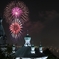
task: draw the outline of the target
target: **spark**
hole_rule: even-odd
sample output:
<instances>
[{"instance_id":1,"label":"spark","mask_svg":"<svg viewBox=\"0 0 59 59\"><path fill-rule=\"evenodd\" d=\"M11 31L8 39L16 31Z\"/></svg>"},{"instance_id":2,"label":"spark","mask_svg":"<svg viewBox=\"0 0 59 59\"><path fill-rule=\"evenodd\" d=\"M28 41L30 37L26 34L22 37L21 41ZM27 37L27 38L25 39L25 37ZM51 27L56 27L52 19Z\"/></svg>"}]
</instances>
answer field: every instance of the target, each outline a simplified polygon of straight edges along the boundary
<instances>
[{"instance_id":1,"label":"spark","mask_svg":"<svg viewBox=\"0 0 59 59\"><path fill-rule=\"evenodd\" d=\"M29 20L29 11L27 7L23 2L19 1L18 2L12 1L12 2L8 4L4 10L4 13L3 17L5 18L6 22L10 24L15 18L23 19L22 20L23 24L24 23Z\"/></svg>"},{"instance_id":2,"label":"spark","mask_svg":"<svg viewBox=\"0 0 59 59\"><path fill-rule=\"evenodd\" d=\"M12 37L16 38L19 37L22 32L21 32L23 27L22 26L21 21L18 19L17 19L13 20L14 21L10 24L9 28L11 32Z\"/></svg>"},{"instance_id":3,"label":"spark","mask_svg":"<svg viewBox=\"0 0 59 59\"><path fill-rule=\"evenodd\" d=\"M16 18L21 16L22 12L22 10L18 7L16 7L12 9L12 15L16 17Z\"/></svg>"}]
</instances>

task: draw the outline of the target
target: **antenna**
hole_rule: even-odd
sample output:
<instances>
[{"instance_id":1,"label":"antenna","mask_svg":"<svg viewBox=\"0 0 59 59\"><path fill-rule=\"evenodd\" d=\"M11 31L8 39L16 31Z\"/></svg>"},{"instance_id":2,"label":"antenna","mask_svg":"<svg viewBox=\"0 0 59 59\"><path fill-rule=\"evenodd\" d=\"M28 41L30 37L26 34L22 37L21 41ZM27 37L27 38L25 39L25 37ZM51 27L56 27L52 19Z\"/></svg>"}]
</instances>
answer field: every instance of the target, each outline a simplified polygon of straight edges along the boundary
<instances>
[{"instance_id":1,"label":"antenna","mask_svg":"<svg viewBox=\"0 0 59 59\"><path fill-rule=\"evenodd\" d=\"M27 31L27 35L30 35L28 33L28 29Z\"/></svg>"}]
</instances>

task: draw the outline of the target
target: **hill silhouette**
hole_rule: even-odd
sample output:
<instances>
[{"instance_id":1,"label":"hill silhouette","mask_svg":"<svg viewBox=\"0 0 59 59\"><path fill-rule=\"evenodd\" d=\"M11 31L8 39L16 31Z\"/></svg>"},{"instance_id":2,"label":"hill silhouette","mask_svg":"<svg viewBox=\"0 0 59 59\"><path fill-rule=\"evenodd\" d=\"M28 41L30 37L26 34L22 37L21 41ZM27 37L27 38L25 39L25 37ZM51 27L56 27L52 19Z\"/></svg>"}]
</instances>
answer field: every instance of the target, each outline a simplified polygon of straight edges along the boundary
<instances>
[{"instance_id":1,"label":"hill silhouette","mask_svg":"<svg viewBox=\"0 0 59 59\"><path fill-rule=\"evenodd\" d=\"M48 59L59 59L57 56L55 56L48 48L43 51L47 56L48 54Z\"/></svg>"}]
</instances>

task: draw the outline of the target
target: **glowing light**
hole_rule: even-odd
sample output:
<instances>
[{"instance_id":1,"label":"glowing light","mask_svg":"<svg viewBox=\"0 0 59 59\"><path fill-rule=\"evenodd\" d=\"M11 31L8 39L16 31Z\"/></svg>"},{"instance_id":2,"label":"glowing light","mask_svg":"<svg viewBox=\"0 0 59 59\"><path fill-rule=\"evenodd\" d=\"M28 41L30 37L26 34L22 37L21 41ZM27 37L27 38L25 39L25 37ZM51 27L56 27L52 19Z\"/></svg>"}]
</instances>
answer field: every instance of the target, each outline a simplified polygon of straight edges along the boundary
<instances>
[{"instance_id":1,"label":"glowing light","mask_svg":"<svg viewBox=\"0 0 59 59\"><path fill-rule=\"evenodd\" d=\"M15 22L16 23L12 23L10 26L10 31L15 34L18 34L21 30L22 26L21 28L21 25Z\"/></svg>"},{"instance_id":2,"label":"glowing light","mask_svg":"<svg viewBox=\"0 0 59 59\"><path fill-rule=\"evenodd\" d=\"M15 19L15 21L14 19L9 28L11 32L12 37L17 38L19 35L19 38L23 27L22 26L21 21L19 19Z\"/></svg>"},{"instance_id":3,"label":"glowing light","mask_svg":"<svg viewBox=\"0 0 59 59\"><path fill-rule=\"evenodd\" d=\"M12 15L16 17L20 17L22 13L22 10L20 8L16 7L12 9Z\"/></svg>"},{"instance_id":4,"label":"glowing light","mask_svg":"<svg viewBox=\"0 0 59 59\"><path fill-rule=\"evenodd\" d=\"M19 1L12 1L12 2L8 4L4 10L4 15L3 16L8 24L9 24L9 27L12 37L16 38L21 36L19 35L21 35L23 31L22 30L23 27L22 26L23 24L24 26L25 22L26 24L29 19L29 11L27 7L23 2ZM23 28L23 30L24 30L24 29Z\"/></svg>"},{"instance_id":5,"label":"glowing light","mask_svg":"<svg viewBox=\"0 0 59 59\"><path fill-rule=\"evenodd\" d=\"M23 24L24 23L29 20L28 13L29 15L29 13L28 9L24 3L20 1L16 2L17 1L13 1L7 5L4 11L4 15L3 15L6 20L6 22L10 24L15 18L15 17L19 17L17 18L22 19Z\"/></svg>"}]
</instances>

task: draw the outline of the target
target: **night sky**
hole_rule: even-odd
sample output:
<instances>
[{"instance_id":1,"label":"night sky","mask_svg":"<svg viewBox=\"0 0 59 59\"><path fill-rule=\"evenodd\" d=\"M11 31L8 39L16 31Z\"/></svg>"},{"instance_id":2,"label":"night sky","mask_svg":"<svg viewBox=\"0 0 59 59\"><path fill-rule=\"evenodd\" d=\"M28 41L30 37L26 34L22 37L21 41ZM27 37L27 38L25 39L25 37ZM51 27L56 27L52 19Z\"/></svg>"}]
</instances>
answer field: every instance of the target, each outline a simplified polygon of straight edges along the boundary
<instances>
[{"instance_id":1,"label":"night sky","mask_svg":"<svg viewBox=\"0 0 59 59\"><path fill-rule=\"evenodd\" d=\"M46 1L40 0L42 1L32 0L22 0L28 8L29 10L29 18L30 20L23 26L25 26L24 29L25 27L27 31L29 28L29 33L32 38L32 41L31 41L34 45L38 45L39 47L40 42L41 42L43 46L50 46L59 47L59 2L53 1ZM10 43L15 43L20 45L24 44L24 39L20 39L20 38L17 40L15 40L12 38L11 37L9 33L10 33L9 28L9 26L6 22L4 18L3 20L3 25L7 38L7 43L12 44ZM0 17L3 18L3 13L5 8L8 3L12 1L13 0L5 0L7 1L2 0L1 2L0 0ZM26 35L25 33L24 36Z\"/></svg>"}]
</instances>

